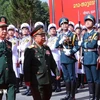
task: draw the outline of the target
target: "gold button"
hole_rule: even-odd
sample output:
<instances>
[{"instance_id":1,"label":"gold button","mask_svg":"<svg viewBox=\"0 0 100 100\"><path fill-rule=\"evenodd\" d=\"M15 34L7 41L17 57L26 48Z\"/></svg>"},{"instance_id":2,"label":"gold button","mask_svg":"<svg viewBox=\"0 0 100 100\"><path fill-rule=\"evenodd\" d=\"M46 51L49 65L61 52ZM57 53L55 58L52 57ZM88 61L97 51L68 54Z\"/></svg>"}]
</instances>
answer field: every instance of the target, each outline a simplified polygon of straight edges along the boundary
<instances>
[{"instance_id":1,"label":"gold button","mask_svg":"<svg viewBox=\"0 0 100 100\"><path fill-rule=\"evenodd\" d=\"M8 68L5 69L8 70Z\"/></svg>"}]
</instances>

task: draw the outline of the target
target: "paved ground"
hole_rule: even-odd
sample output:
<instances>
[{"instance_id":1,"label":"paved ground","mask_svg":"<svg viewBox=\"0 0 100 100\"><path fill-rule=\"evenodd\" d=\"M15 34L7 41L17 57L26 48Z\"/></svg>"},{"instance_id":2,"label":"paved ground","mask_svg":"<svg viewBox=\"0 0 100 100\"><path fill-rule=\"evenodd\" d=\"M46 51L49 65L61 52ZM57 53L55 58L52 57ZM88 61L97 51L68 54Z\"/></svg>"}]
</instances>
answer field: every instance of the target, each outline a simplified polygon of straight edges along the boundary
<instances>
[{"instance_id":1,"label":"paved ground","mask_svg":"<svg viewBox=\"0 0 100 100\"><path fill-rule=\"evenodd\" d=\"M89 96L88 89L87 85L86 83L85 88L81 89L78 90L78 93L76 93L76 100L88 100L88 94ZM59 99L65 96L65 87L62 87L62 91L58 93L53 92L52 95L51 100L61 100ZM21 89L21 91L20 89L21 93L18 93L16 97L16 100L33 100L31 96L22 96L21 94L24 90ZM3 100L6 100L5 95L3 96Z\"/></svg>"}]
</instances>

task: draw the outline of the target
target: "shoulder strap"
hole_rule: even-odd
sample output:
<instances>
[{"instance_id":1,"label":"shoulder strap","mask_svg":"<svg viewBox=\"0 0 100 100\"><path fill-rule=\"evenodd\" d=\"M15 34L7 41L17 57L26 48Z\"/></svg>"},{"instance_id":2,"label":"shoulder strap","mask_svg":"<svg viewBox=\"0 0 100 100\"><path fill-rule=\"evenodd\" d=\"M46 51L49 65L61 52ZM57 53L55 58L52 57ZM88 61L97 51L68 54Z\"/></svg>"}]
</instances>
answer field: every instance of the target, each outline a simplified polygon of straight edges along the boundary
<instances>
[{"instance_id":1,"label":"shoulder strap","mask_svg":"<svg viewBox=\"0 0 100 100\"><path fill-rule=\"evenodd\" d=\"M72 44L74 47L74 43L75 41L76 35L74 33L72 40Z\"/></svg>"},{"instance_id":2,"label":"shoulder strap","mask_svg":"<svg viewBox=\"0 0 100 100\"><path fill-rule=\"evenodd\" d=\"M94 33L91 40L93 40L97 34L98 33Z\"/></svg>"}]
</instances>

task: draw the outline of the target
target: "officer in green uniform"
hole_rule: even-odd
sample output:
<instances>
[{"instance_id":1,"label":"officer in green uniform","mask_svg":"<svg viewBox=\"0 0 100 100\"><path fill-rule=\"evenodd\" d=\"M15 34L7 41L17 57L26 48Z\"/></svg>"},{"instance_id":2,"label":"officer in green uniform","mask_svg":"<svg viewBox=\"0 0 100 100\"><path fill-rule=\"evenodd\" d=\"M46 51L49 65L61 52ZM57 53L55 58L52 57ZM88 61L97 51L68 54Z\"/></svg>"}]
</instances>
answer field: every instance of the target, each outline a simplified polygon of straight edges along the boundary
<instances>
[{"instance_id":1,"label":"officer in green uniform","mask_svg":"<svg viewBox=\"0 0 100 100\"><path fill-rule=\"evenodd\" d=\"M31 87L32 95L34 99L35 100L50 100L50 98L52 94L51 79L52 81L51 76L52 78L51 73L51 69L52 71L55 75L57 80L60 78L56 63L55 64L55 60L53 58L51 51L48 46L44 45L45 39L45 31L43 30L43 26L41 25L39 25L32 31L31 36L33 37L34 41L34 43L26 49L25 53L24 66L24 77L26 85L29 85Z\"/></svg>"},{"instance_id":2,"label":"officer in green uniform","mask_svg":"<svg viewBox=\"0 0 100 100\"><path fill-rule=\"evenodd\" d=\"M7 91L7 100L15 100L15 81L16 83L15 78L15 74L13 70L12 63L12 49L11 51L12 46L10 42L5 39L7 32L7 24L3 22L0 22L0 100L2 100L3 90L6 89Z\"/></svg>"}]
</instances>

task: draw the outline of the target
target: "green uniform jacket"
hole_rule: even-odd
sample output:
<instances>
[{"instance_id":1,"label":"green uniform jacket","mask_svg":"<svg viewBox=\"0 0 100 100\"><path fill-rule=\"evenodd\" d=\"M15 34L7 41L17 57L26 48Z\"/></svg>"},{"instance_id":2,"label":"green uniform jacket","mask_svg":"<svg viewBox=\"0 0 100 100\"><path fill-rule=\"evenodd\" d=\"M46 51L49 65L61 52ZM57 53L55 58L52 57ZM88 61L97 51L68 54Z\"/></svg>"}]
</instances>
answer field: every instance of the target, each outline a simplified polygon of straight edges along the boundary
<instances>
[{"instance_id":1,"label":"green uniform jacket","mask_svg":"<svg viewBox=\"0 0 100 100\"><path fill-rule=\"evenodd\" d=\"M13 70L12 59L12 46L10 42L8 41L4 41L6 42L0 42L0 85L5 84L14 84L15 82L15 78L16 80L15 75L15 74Z\"/></svg>"},{"instance_id":2,"label":"green uniform jacket","mask_svg":"<svg viewBox=\"0 0 100 100\"><path fill-rule=\"evenodd\" d=\"M25 52L24 67L24 74L25 82L32 82L30 83L35 85L36 84L40 85L51 84L51 69L53 73L57 76L59 76L59 72L58 71L57 66L54 59L53 58L52 54L48 46L45 45L41 48L35 44L33 45L30 46L32 47L27 48Z\"/></svg>"}]
</instances>

